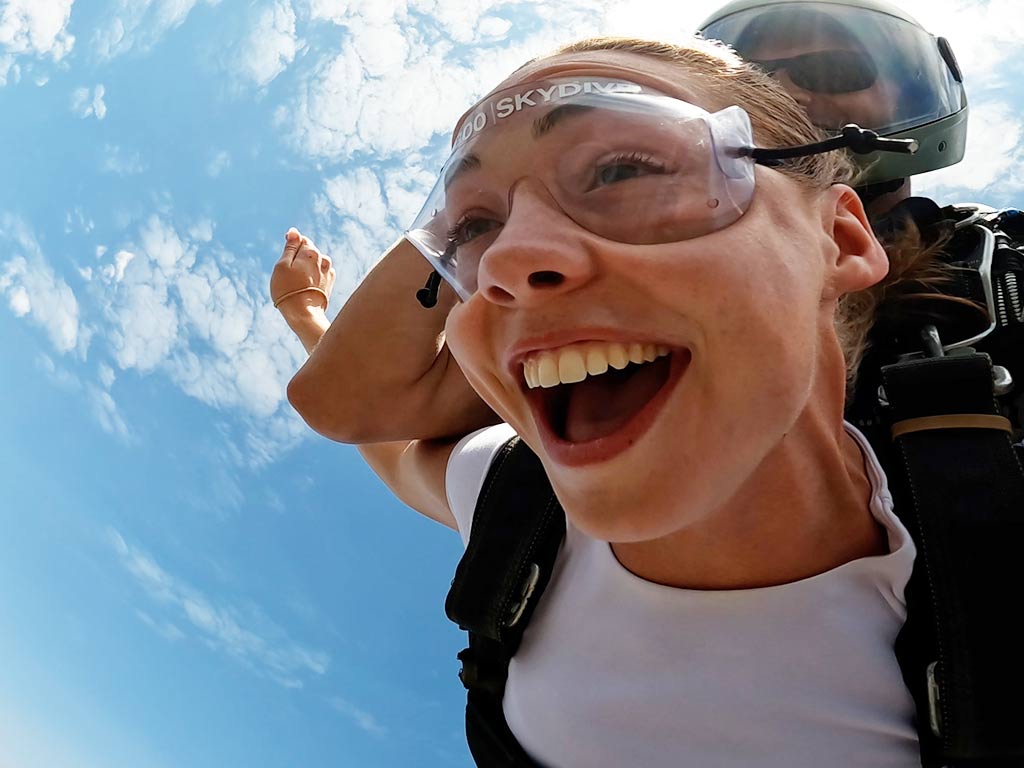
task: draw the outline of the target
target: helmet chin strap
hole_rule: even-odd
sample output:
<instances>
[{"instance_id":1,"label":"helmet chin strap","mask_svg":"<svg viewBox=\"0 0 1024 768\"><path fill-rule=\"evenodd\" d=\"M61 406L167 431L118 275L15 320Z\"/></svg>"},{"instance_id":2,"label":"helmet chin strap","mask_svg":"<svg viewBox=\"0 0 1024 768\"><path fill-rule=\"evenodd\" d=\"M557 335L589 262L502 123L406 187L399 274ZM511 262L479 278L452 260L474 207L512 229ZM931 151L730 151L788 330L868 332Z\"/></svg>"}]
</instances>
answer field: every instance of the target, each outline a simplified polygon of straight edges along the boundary
<instances>
[{"instance_id":1,"label":"helmet chin strap","mask_svg":"<svg viewBox=\"0 0 1024 768\"><path fill-rule=\"evenodd\" d=\"M867 154L877 151L915 154L920 146L915 139L895 139L883 137L874 131L862 128L854 123L844 126L839 134L826 140L809 144L790 147L772 148L750 148L745 153L758 163L769 167L778 165L783 161L847 148L856 154Z\"/></svg>"}]
</instances>

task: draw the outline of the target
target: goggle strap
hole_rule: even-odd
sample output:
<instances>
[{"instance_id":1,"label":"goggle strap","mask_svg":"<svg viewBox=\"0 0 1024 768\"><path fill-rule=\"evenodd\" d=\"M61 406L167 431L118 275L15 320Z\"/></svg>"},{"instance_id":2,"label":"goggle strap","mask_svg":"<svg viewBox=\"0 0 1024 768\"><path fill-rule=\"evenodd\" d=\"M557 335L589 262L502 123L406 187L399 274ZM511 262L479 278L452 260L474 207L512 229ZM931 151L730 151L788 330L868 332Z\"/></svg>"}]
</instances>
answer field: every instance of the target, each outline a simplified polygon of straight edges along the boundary
<instances>
[{"instance_id":1,"label":"goggle strap","mask_svg":"<svg viewBox=\"0 0 1024 768\"><path fill-rule=\"evenodd\" d=\"M912 154L918 150L920 144L914 139L895 139L883 137L874 131L862 128L855 124L847 124L838 135L820 142L792 147L772 148L751 148L748 155L757 163L768 166L773 166L784 160L798 158L847 148L856 154L867 154L877 151Z\"/></svg>"}]
</instances>

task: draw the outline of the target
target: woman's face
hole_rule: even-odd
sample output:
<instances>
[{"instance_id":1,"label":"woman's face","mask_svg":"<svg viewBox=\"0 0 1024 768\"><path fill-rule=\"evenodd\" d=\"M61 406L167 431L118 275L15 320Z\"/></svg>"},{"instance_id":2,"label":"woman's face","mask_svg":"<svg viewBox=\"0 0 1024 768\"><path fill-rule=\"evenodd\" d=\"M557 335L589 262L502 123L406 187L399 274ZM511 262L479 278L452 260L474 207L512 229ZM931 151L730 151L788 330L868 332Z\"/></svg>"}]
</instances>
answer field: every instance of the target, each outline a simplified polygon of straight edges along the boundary
<instances>
[{"instance_id":1,"label":"woman's face","mask_svg":"<svg viewBox=\"0 0 1024 768\"><path fill-rule=\"evenodd\" d=\"M666 244L632 245L601 238L574 223L555 205L545 186L523 171L523 163L511 162L488 169L499 186L511 189L512 206L502 228L479 261L477 292L451 310L446 327L448 345L474 388L537 452L573 524L595 537L617 542L657 539L703 519L729 499L787 434L807 405L818 371L820 345L831 338L834 304L827 265L836 251L820 199L777 172L758 168L756 190L748 211L732 225L703 236ZM552 57L518 72L503 86L570 74L622 77L713 110L719 107L685 84L685 71L676 65L632 54L603 52ZM618 371L623 354L642 361Z\"/></svg>"}]
</instances>

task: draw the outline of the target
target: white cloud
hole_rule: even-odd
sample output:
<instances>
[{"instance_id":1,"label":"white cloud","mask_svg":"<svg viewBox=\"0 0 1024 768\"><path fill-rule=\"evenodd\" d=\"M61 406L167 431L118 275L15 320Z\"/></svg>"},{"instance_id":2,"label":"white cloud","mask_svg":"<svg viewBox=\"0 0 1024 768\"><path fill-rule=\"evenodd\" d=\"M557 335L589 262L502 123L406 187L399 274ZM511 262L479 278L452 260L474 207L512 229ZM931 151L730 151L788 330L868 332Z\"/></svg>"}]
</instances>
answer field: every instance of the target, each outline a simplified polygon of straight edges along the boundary
<instances>
[{"instance_id":1,"label":"white cloud","mask_svg":"<svg viewBox=\"0 0 1024 768\"><path fill-rule=\"evenodd\" d=\"M108 264L103 267L101 273L103 277L109 281L120 282L123 280L125 271L127 267L135 257L134 253L124 250L120 250L113 256L113 263Z\"/></svg>"},{"instance_id":2,"label":"white cloud","mask_svg":"<svg viewBox=\"0 0 1024 768\"><path fill-rule=\"evenodd\" d=\"M86 381L57 363L46 354L40 354L37 358L37 363L48 379L64 390L80 395L84 398L93 416L104 431L127 443L133 442L133 436L116 403L109 391L114 379L113 370L102 363L99 367L97 377L99 383Z\"/></svg>"},{"instance_id":3,"label":"white cloud","mask_svg":"<svg viewBox=\"0 0 1024 768\"><path fill-rule=\"evenodd\" d=\"M100 364L97 371L98 377L102 385L109 390L116 379L116 375L113 369L109 366L105 364Z\"/></svg>"},{"instance_id":4,"label":"white cloud","mask_svg":"<svg viewBox=\"0 0 1024 768\"><path fill-rule=\"evenodd\" d=\"M109 59L132 50L145 51L157 43L167 32L179 27L197 4L216 5L220 0L117 0L108 12L107 22L94 33L93 45L100 58Z\"/></svg>"},{"instance_id":5,"label":"white cloud","mask_svg":"<svg viewBox=\"0 0 1024 768\"><path fill-rule=\"evenodd\" d=\"M481 37L496 40L505 38L508 33L512 28L512 22L505 18L494 16L482 18L478 24L478 30Z\"/></svg>"},{"instance_id":6,"label":"white cloud","mask_svg":"<svg viewBox=\"0 0 1024 768\"><path fill-rule=\"evenodd\" d=\"M989 0L985 2L966 2L962 0L902 0L899 4L932 33L949 39L964 73L969 95L975 94L978 90L1012 80L1020 69L1020 63L1024 58L1020 50L1020 40L1024 34L1024 17L1018 0Z\"/></svg>"},{"instance_id":7,"label":"white cloud","mask_svg":"<svg viewBox=\"0 0 1024 768\"><path fill-rule=\"evenodd\" d=\"M144 611L137 609L136 614L141 621L152 629L163 638L169 641L174 642L185 638L185 634L179 627L169 620L157 620Z\"/></svg>"},{"instance_id":8,"label":"white cloud","mask_svg":"<svg viewBox=\"0 0 1024 768\"><path fill-rule=\"evenodd\" d=\"M216 153L207 166L207 174L211 177L215 178L220 176L223 172L231 166L231 155L227 150L223 150Z\"/></svg>"},{"instance_id":9,"label":"white cloud","mask_svg":"<svg viewBox=\"0 0 1024 768\"><path fill-rule=\"evenodd\" d=\"M92 385L87 385L87 396L92 409L93 415L104 431L123 440L128 440L131 435L129 428L111 394L105 389Z\"/></svg>"},{"instance_id":10,"label":"white cloud","mask_svg":"<svg viewBox=\"0 0 1024 768\"><path fill-rule=\"evenodd\" d=\"M298 51L303 46L296 34L296 15L289 0L276 0L263 8L255 18L247 34L239 46L235 60L236 71L243 79L260 87L266 87L293 62Z\"/></svg>"},{"instance_id":11,"label":"white cloud","mask_svg":"<svg viewBox=\"0 0 1024 768\"><path fill-rule=\"evenodd\" d=\"M15 58L11 55L0 55L0 88L12 81L16 83L20 80L20 68L15 62Z\"/></svg>"},{"instance_id":12,"label":"white cloud","mask_svg":"<svg viewBox=\"0 0 1024 768\"><path fill-rule=\"evenodd\" d=\"M381 737L387 734L387 729L370 713L339 696L335 696L328 700L329 704L339 713L352 721L358 728L375 737Z\"/></svg>"},{"instance_id":13,"label":"white cloud","mask_svg":"<svg viewBox=\"0 0 1024 768\"><path fill-rule=\"evenodd\" d=\"M208 218L204 218L193 223L188 230L189 237L194 240L201 243L206 243L212 241L214 233L214 222Z\"/></svg>"},{"instance_id":14,"label":"white cloud","mask_svg":"<svg viewBox=\"0 0 1024 768\"><path fill-rule=\"evenodd\" d=\"M400 233L418 211L424 197L435 178L421 167L421 158L414 155L408 158L408 165L390 166L384 169L367 165L326 179L322 192L314 197L313 210L316 218L317 244L332 257L337 274L334 300L339 304L346 299L377 260L383 251ZM424 277L429 272L424 261Z\"/></svg>"},{"instance_id":15,"label":"white cloud","mask_svg":"<svg viewBox=\"0 0 1024 768\"><path fill-rule=\"evenodd\" d=\"M329 201L334 208L345 215L357 219L361 224L374 231L379 231L387 225L388 210L378 178L367 167L360 167L351 172L328 179L325 183L325 193Z\"/></svg>"},{"instance_id":16,"label":"white cloud","mask_svg":"<svg viewBox=\"0 0 1024 768\"><path fill-rule=\"evenodd\" d=\"M232 410L243 427L244 462L260 466L297 443L307 431L285 400L286 384L304 359L302 349L267 298L261 274L258 288L249 287L256 275L252 263L242 262L212 241L214 222L204 218L181 231L155 214L140 228L138 245L120 249L97 269L102 282L96 289L108 323L104 333L118 368L145 374L157 372L165 375L186 394L214 408Z\"/></svg>"},{"instance_id":17,"label":"white cloud","mask_svg":"<svg viewBox=\"0 0 1024 768\"><path fill-rule=\"evenodd\" d=\"M572 0L556 4L532 1L468 0L456 4L442 0L386 0L369 4L336 3L331 0L309 0L310 21L335 23L346 31L339 51L323 56L309 73L292 103L279 109L276 121L296 150L310 158L339 162L364 153L383 161L423 149L437 135L446 137L460 114L480 95L526 61L568 41L596 34L644 34L662 39L681 39L720 3L709 1L668 5L658 0L613 3L606 0Z\"/></svg>"},{"instance_id":18,"label":"white cloud","mask_svg":"<svg viewBox=\"0 0 1024 768\"><path fill-rule=\"evenodd\" d=\"M94 220L87 216L81 207L75 207L72 211L68 211L65 216L65 233L69 234L76 230L86 233L92 232L95 228L95 224Z\"/></svg>"},{"instance_id":19,"label":"white cloud","mask_svg":"<svg viewBox=\"0 0 1024 768\"><path fill-rule=\"evenodd\" d=\"M105 92L105 87L101 84L97 84L91 94L87 87L79 88L72 92L71 101L71 109L78 116L84 119L93 116L102 121L106 115L107 109L103 99Z\"/></svg>"},{"instance_id":20,"label":"white cloud","mask_svg":"<svg viewBox=\"0 0 1024 768\"><path fill-rule=\"evenodd\" d=\"M70 52L74 44L74 37L66 29L74 0L5 0L0 7L0 86L5 85L11 77L16 81L20 75L20 68L15 62L20 56L30 56L60 61Z\"/></svg>"},{"instance_id":21,"label":"white cloud","mask_svg":"<svg viewBox=\"0 0 1024 768\"><path fill-rule=\"evenodd\" d=\"M31 301L25 288L21 285L16 285L9 292L9 304L10 308L16 317L22 317L31 311Z\"/></svg>"},{"instance_id":22,"label":"white cloud","mask_svg":"<svg viewBox=\"0 0 1024 768\"><path fill-rule=\"evenodd\" d=\"M308 679L324 675L330 663L328 654L295 642L258 607L243 607L226 600L213 598L169 573L141 548L127 542L117 530L109 528L106 537L124 567L151 598L154 608L161 608L171 615L154 617L147 611L137 610L138 617L169 640L178 640L188 636L196 637L216 652L225 654L246 667L287 687L302 687ZM180 627L185 626L190 635Z\"/></svg>"},{"instance_id":23,"label":"white cloud","mask_svg":"<svg viewBox=\"0 0 1024 768\"><path fill-rule=\"evenodd\" d=\"M101 161L101 171L112 173L123 176L134 175L144 172L146 168L139 153L126 151L121 146L114 144L104 144Z\"/></svg>"},{"instance_id":24,"label":"white cloud","mask_svg":"<svg viewBox=\"0 0 1024 768\"><path fill-rule=\"evenodd\" d=\"M15 255L0 263L0 292L7 295L10 308L18 317L25 317L45 331L55 349L62 354L77 350L84 358L91 331L80 324L78 301L73 291L63 279L58 276L45 258L39 245L30 229L21 219L5 214L0 220L0 242L14 247Z\"/></svg>"},{"instance_id":25,"label":"white cloud","mask_svg":"<svg viewBox=\"0 0 1024 768\"><path fill-rule=\"evenodd\" d=\"M958 201L989 202L987 195L997 197L996 205L1009 203L1012 196L1024 190L1024 119L1020 114L1020 109L1000 101L988 101L973 105L964 160L959 164L917 177L914 181L914 193L932 196L942 200L956 195Z\"/></svg>"}]
</instances>

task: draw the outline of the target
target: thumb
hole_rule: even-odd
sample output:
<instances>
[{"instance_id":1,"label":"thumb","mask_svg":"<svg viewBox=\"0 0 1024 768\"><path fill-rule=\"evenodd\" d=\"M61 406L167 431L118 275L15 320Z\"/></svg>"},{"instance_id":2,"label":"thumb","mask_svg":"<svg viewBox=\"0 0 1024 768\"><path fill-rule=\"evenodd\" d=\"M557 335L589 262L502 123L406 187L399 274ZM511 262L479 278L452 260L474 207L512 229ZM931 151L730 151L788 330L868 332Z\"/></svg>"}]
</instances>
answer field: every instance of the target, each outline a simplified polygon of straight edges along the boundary
<instances>
[{"instance_id":1,"label":"thumb","mask_svg":"<svg viewBox=\"0 0 1024 768\"><path fill-rule=\"evenodd\" d=\"M282 253L281 260L290 264L299 250L304 240L296 228L292 227L287 232L285 238L286 244Z\"/></svg>"}]
</instances>

